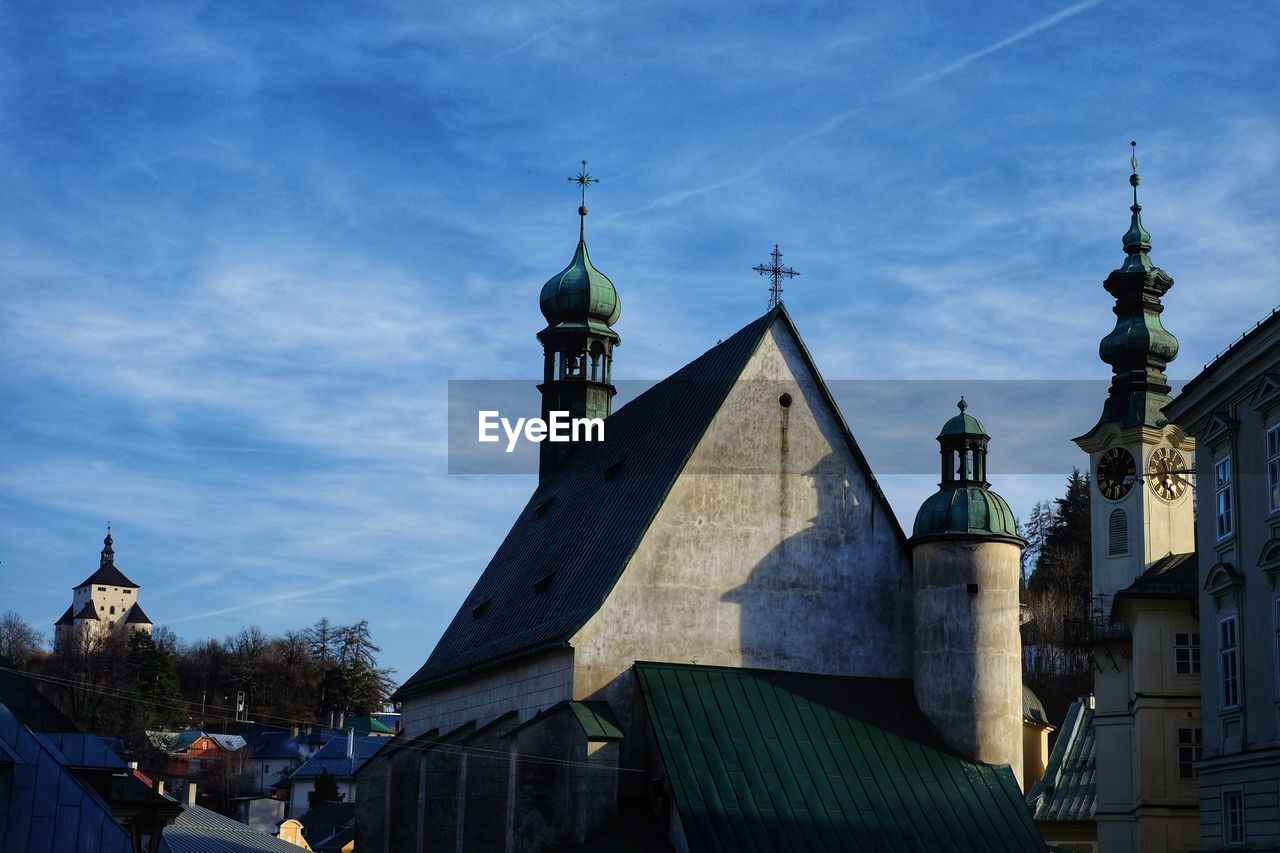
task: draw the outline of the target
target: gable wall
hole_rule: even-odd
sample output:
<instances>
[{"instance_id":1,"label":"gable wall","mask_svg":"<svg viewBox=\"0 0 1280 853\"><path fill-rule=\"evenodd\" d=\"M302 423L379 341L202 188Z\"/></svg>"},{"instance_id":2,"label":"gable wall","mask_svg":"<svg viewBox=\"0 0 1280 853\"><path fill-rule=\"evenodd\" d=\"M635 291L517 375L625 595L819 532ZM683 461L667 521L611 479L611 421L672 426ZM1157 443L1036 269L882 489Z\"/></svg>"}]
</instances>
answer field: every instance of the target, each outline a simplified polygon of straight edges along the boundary
<instances>
[{"instance_id":1,"label":"gable wall","mask_svg":"<svg viewBox=\"0 0 1280 853\"><path fill-rule=\"evenodd\" d=\"M636 659L851 675L911 678L912 631L909 563L891 521L847 445L838 422L803 359L798 343L784 323L775 323L693 453L619 581L597 613L574 638L574 696L609 698L616 712L628 713L629 679L619 678ZM780 405L779 396L788 391L793 399L789 409Z\"/></svg>"}]
</instances>

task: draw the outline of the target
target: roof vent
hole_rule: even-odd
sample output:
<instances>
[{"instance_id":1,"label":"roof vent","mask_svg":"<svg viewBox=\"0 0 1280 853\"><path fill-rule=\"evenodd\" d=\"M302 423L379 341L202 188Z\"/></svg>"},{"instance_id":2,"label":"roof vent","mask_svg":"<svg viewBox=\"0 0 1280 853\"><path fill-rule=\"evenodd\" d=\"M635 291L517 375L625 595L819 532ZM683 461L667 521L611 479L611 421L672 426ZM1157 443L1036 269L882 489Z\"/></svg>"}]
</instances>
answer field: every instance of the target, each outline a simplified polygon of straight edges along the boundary
<instances>
[{"instance_id":1,"label":"roof vent","mask_svg":"<svg viewBox=\"0 0 1280 853\"><path fill-rule=\"evenodd\" d=\"M485 615L491 604L491 600L486 600L481 603L472 609L472 615L473 619L479 619Z\"/></svg>"},{"instance_id":2,"label":"roof vent","mask_svg":"<svg viewBox=\"0 0 1280 853\"><path fill-rule=\"evenodd\" d=\"M534 593L540 595L546 592L552 584L556 574L553 570L534 583Z\"/></svg>"},{"instance_id":3,"label":"roof vent","mask_svg":"<svg viewBox=\"0 0 1280 853\"><path fill-rule=\"evenodd\" d=\"M611 481L622 471L626 458L625 456L620 458L604 470L604 481Z\"/></svg>"},{"instance_id":4,"label":"roof vent","mask_svg":"<svg viewBox=\"0 0 1280 853\"><path fill-rule=\"evenodd\" d=\"M555 498L553 494L538 505L535 511L537 518L541 519L548 513L554 504Z\"/></svg>"}]
</instances>

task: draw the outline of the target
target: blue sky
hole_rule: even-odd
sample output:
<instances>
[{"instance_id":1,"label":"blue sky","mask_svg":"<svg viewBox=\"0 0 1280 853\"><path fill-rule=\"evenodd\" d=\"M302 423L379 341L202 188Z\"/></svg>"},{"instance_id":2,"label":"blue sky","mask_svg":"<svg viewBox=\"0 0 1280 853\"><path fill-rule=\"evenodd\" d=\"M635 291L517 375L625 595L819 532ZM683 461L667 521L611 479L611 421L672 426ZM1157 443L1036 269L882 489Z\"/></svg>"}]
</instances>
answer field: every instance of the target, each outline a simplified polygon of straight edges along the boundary
<instances>
[{"instance_id":1,"label":"blue sky","mask_svg":"<svg viewBox=\"0 0 1280 853\"><path fill-rule=\"evenodd\" d=\"M1105 379L1096 344L1113 320L1101 281L1119 262L1128 213L1128 140L1139 139L1144 215L1156 261L1175 278L1164 319L1183 346L1170 374L1186 378L1277 303L1280 137L1276 52L1264 37L1280 25L1277 4L955 3L219 3L67 4L17 1L0 5L0 431L0 604L47 630L96 561L105 522L112 520L120 566L140 583L147 612L189 640L257 624L268 630L365 617L403 678L424 659L533 486L531 476L448 476L444 433L448 379L535 380L540 370L538 288L572 256L578 197L566 180L583 157L602 182L588 194L591 256L622 294L618 379L659 379L765 310L766 285L752 270L776 243L802 276L786 284L785 301L827 379ZM1097 419L1097 404L988 427L994 435L1064 447L1064 471L1011 474L995 485L1021 510L1057 492L1075 451L1065 442ZM934 477L894 473L883 479L905 524ZM918 406L924 455L954 399Z\"/></svg>"}]
</instances>

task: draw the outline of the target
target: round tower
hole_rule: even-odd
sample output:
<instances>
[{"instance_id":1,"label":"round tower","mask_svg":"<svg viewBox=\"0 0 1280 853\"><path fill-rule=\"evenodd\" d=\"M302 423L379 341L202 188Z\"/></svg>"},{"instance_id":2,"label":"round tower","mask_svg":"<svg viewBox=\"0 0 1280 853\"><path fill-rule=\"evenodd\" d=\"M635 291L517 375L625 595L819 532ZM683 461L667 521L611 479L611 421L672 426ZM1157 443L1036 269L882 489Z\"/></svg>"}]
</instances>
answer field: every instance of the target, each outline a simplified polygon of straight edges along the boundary
<instances>
[{"instance_id":1,"label":"round tower","mask_svg":"<svg viewBox=\"0 0 1280 853\"><path fill-rule=\"evenodd\" d=\"M916 516L912 538L914 621L914 690L919 705L948 745L970 758L993 764L1009 764L1021 787L1023 781L1022 697L1019 589L1021 551L1026 543L1016 532L1014 516L1005 500L989 488L985 473L989 436L961 398L959 414L947 421L938 437L941 448L941 480L938 491L925 501Z\"/></svg>"}]
</instances>

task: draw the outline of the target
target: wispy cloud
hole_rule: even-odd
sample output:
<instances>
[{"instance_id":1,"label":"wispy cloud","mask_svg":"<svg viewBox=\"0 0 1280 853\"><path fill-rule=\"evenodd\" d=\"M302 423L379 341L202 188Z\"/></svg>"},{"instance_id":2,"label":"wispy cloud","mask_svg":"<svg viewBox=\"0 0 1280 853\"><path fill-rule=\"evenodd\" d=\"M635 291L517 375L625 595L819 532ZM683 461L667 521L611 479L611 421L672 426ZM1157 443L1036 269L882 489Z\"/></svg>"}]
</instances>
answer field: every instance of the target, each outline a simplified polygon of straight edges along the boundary
<instances>
[{"instance_id":1,"label":"wispy cloud","mask_svg":"<svg viewBox=\"0 0 1280 853\"><path fill-rule=\"evenodd\" d=\"M1083 13L1101 4L1104 0L1084 0L1039 20L1017 32L986 47L968 54L946 65L917 77L897 91L898 95L907 94L958 72L979 60L1046 30L1068 19Z\"/></svg>"}]
</instances>

